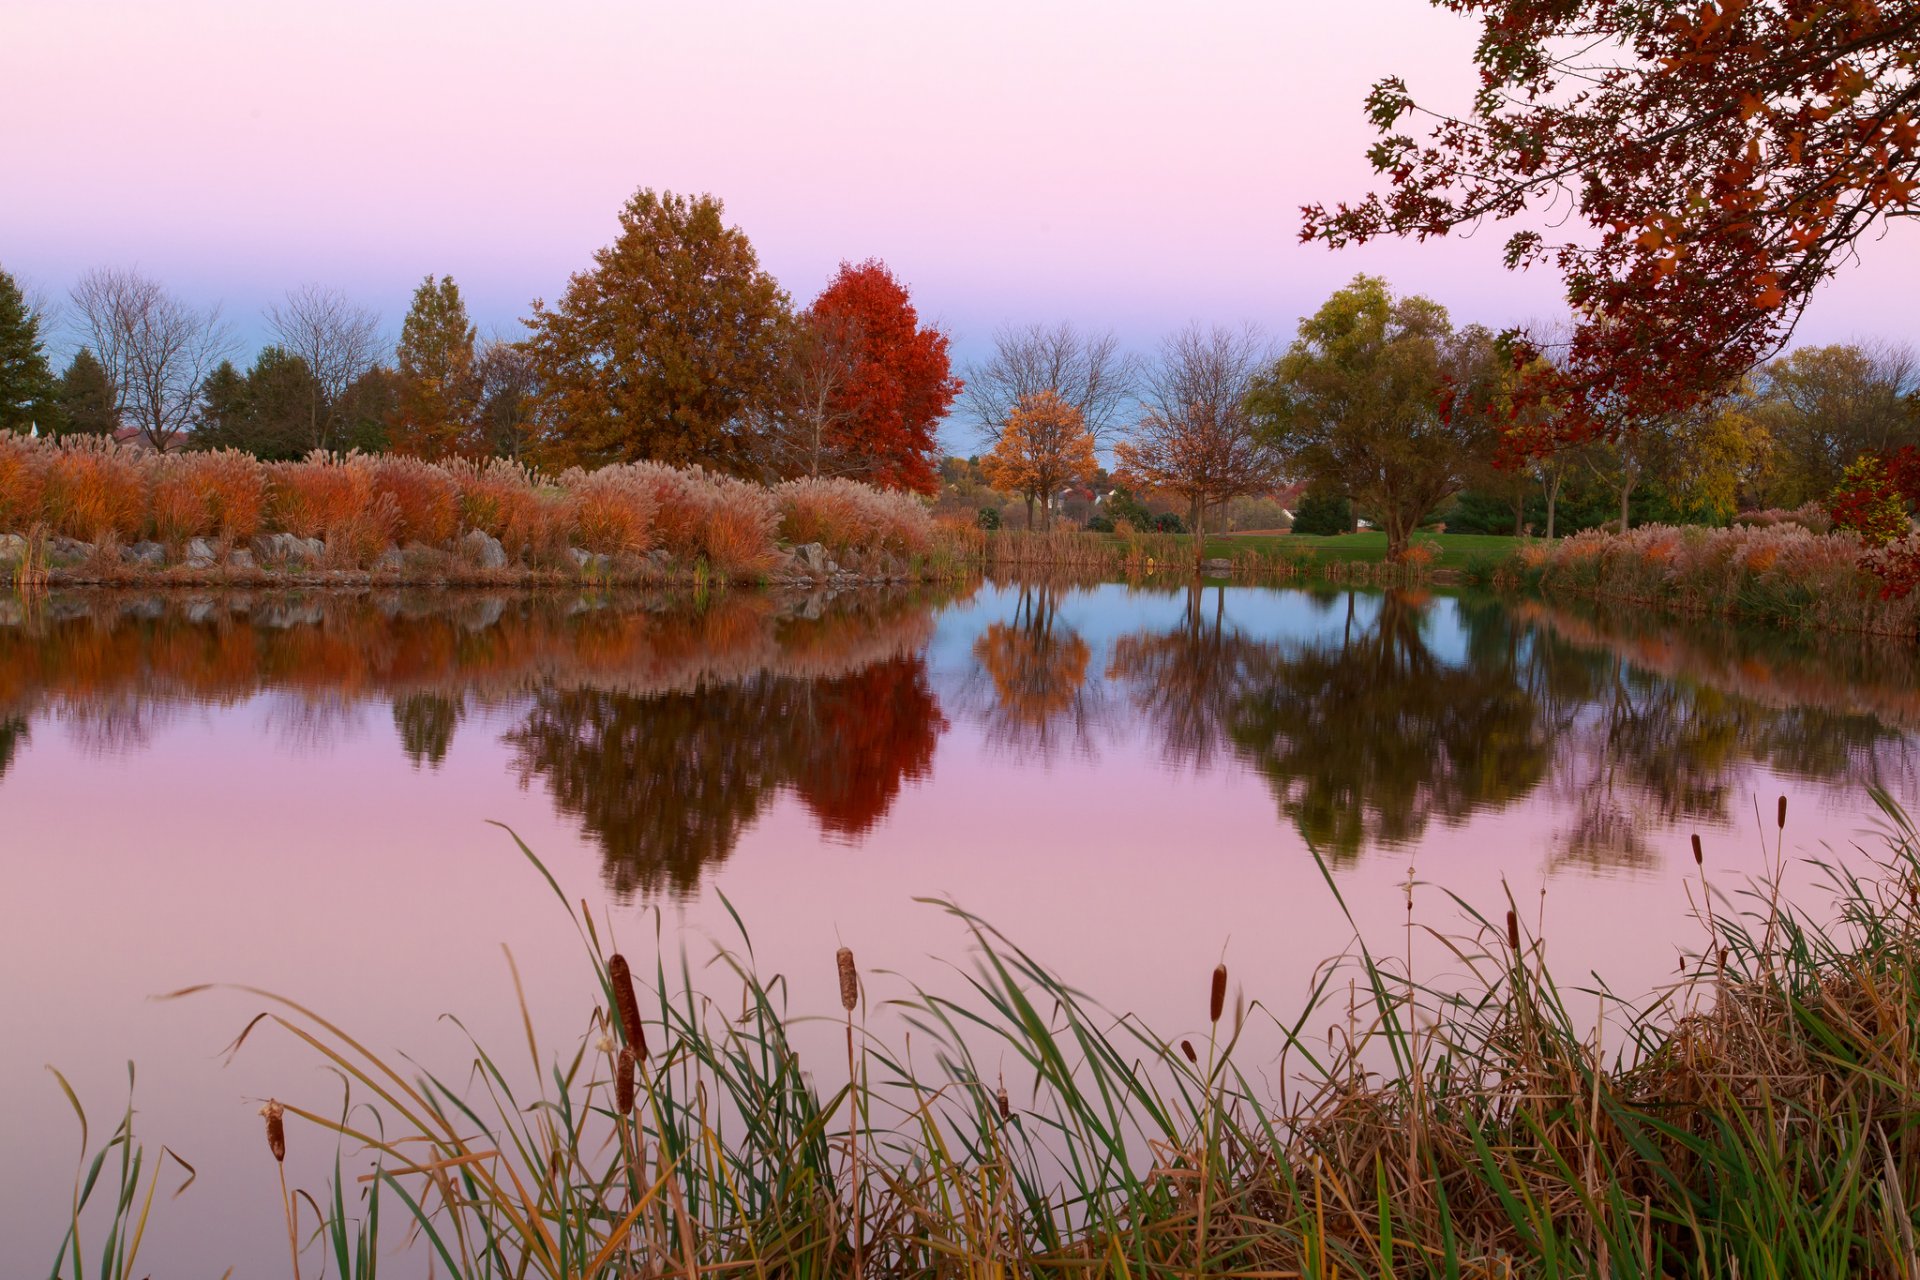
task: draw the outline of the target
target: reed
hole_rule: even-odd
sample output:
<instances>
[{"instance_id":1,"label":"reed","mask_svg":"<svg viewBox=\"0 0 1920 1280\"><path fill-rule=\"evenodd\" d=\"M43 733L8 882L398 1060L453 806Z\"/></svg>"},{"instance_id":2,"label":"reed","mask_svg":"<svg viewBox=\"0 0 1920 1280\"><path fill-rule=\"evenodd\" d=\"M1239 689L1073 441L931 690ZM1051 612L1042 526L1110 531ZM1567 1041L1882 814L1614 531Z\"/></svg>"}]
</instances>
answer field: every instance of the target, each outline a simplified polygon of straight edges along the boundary
<instances>
[{"instance_id":1,"label":"reed","mask_svg":"<svg viewBox=\"0 0 1920 1280\"><path fill-rule=\"evenodd\" d=\"M530 1037L520 1069L475 1046L471 1089L380 1057L316 1012L274 995L240 1039L278 1028L297 1035L364 1094L335 1108L285 1102L287 1119L375 1158L361 1220L344 1221L339 1181L312 1202L335 1207L309 1239L339 1250L391 1198L436 1271L456 1277L955 1276L1913 1277L1920 1178L1920 913L1920 832L1878 792L1885 844L1863 871L1814 861L1829 897L1817 916L1786 905L1780 892L1785 813L1777 810L1770 874L1706 918L1677 983L1637 1003L1600 989L1612 1017L1579 1023L1510 901L1501 917L1452 898L1466 925L1443 940L1452 958L1446 981L1430 981L1361 942L1316 973L1307 1009L1282 1020L1257 1003L1227 1012L1224 968L1209 983L1207 1052L1097 1005L975 915L940 902L971 940L974 962L957 996L903 984L888 1005L908 1030L896 1047L853 1019L861 993L850 950L836 956L850 1054L846 1084L823 1088L803 1066L782 979L759 977L745 942L695 985L691 963L662 956L630 999L592 919L577 915L534 854L519 847L574 920L599 1008L557 1061ZM1283 1046L1279 1085L1235 1060L1250 1018L1266 1019ZM668 1047L640 1062L611 1033L630 1015ZM1008 1063L1027 1102L1014 1107L1005 1080L981 1063Z\"/></svg>"}]
</instances>

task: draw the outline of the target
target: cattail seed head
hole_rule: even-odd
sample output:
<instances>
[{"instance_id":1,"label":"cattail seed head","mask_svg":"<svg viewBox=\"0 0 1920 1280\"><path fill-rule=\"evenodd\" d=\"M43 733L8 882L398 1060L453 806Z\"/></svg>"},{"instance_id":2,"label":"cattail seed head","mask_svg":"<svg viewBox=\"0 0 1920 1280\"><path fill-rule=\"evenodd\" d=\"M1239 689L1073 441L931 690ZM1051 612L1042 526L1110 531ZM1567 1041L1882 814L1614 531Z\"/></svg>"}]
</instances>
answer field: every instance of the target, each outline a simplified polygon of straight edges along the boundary
<instances>
[{"instance_id":1,"label":"cattail seed head","mask_svg":"<svg viewBox=\"0 0 1920 1280\"><path fill-rule=\"evenodd\" d=\"M1009 1120L1011 1115L1010 1100L1006 1089L1003 1084L997 1089L996 1097L998 1112L1002 1121Z\"/></svg>"},{"instance_id":2,"label":"cattail seed head","mask_svg":"<svg viewBox=\"0 0 1920 1280\"><path fill-rule=\"evenodd\" d=\"M1222 962L1213 970L1210 995L1210 1021L1216 1024L1220 1020L1224 1007L1228 973L1226 966Z\"/></svg>"},{"instance_id":3,"label":"cattail seed head","mask_svg":"<svg viewBox=\"0 0 1920 1280\"><path fill-rule=\"evenodd\" d=\"M1779 797L1777 807L1777 828L1784 829L1787 813L1787 798L1784 794Z\"/></svg>"},{"instance_id":4,"label":"cattail seed head","mask_svg":"<svg viewBox=\"0 0 1920 1280\"><path fill-rule=\"evenodd\" d=\"M1724 971L1727 965L1730 953L1728 947L1723 946L1719 948L1718 961L1719 968Z\"/></svg>"},{"instance_id":5,"label":"cattail seed head","mask_svg":"<svg viewBox=\"0 0 1920 1280\"><path fill-rule=\"evenodd\" d=\"M622 954L616 953L609 960L608 969L624 1041L642 1060L648 1054L630 967Z\"/></svg>"},{"instance_id":6,"label":"cattail seed head","mask_svg":"<svg viewBox=\"0 0 1920 1280\"><path fill-rule=\"evenodd\" d=\"M1184 1039L1180 1043L1180 1047L1185 1057L1192 1063L1197 1065L1197 1054L1190 1040Z\"/></svg>"},{"instance_id":7,"label":"cattail seed head","mask_svg":"<svg viewBox=\"0 0 1920 1280\"><path fill-rule=\"evenodd\" d=\"M1698 834L1694 833L1691 838L1693 856L1696 866L1703 866L1703 851L1701 839Z\"/></svg>"},{"instance_id":8,"label":"cattail seed head","mask_svg":"<svg viewBox=\"0 0 1920 1280\"><path fill-rule=\"evenodd\" d=\"M620 1052L617 1062L616 1081L616 1107L619 1114L625 1116L632 1112L635 1100L636 1055L630 1047Z\"/></svg>"},{"instance_id":9,"label":"cattail seed head","mask_svg":"<svg viewBox=\"0 0 1920 1280\"><path fill-rule=\"evenodd\" d=\"M283 1117L284 1107L275 1100L269 1100L262 1108L260 1114L265 1117L267 1138L269 1149L276 1162L284 1162L286 1151Z\"/></svg>"},{"instance_id":10,"label":"cattail seed head","mask_svg":"<svg viewBox=\"0 0 1920 1280\"><path fill-rule=\"evenodd\" d=\"M858 976L853 953L850 948L842 947L837 950L837 962L841 1002L845 1011L851 1014L858 1005L859 989Z\"/></svg>"},{"instance_id":11,"label":"cattail seed head","mask_svg":"<svg viewBox=\"0 0 1920 1280\"><path fill-rule=\"evenodd\" d=\"M1508 908L1506 916L1507 937L1510 949L1519 952L1521 945L1521 937L1517 914L1514 909Z\"/></svg>"}]
</instances>

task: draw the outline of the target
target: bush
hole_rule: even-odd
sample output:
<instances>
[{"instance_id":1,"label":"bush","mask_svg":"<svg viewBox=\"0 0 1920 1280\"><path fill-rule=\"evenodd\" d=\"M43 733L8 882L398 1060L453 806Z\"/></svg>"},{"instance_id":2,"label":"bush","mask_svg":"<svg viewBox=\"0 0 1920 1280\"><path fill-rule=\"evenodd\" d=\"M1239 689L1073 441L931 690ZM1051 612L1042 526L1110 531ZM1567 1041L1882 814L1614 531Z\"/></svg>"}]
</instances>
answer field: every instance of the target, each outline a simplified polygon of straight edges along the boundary
<instances>
[{"instance_id":1,"label":"bush","mask_svg":"<svg viewBox=\"0 0 1920 1280\"><path fill-rule=\"evenodd\" d=\"M1085 526L1086 530L1093 533L1111 534L1115 532L1115 523L1106 513L1097 513L1088 519Z\"/></svg>"},{"instance_id":2,"label":"bush","mask_svg":"<svg viewBox=\"0 0 1920 1280\"><path fill-rule=\"evenodd\" d=\"M1349 532L1353 527L1353 515L1350 502L1344 497L1333 496L1317 490L1309 490L1303 497L1295 516L1292 531L1297 534L1316 536L1330 536Z\"/></svg>"},{"instance_id":3,"label":"bush","mask_svg":"<svg viewBox=\"0 0 1920 1280\"><path fill-rule=\"evenodd\" d=\"M1184 520L1176 513L1166 512L1152 518L1151 527L1155 533L1184 534L1187 530Z\"/></svg>"},{"instance_id":4,"label":"bush","mask_svg":"<svg viewBox=\"0 0 1920 1280\"><path fill-rule=\"evenodd\" d=\"M1002 527L1002 518L999 509L995 507L984 506L978 509L976 517L977 528L987 531L996 531Z\"/></svg>"}]
</instances>

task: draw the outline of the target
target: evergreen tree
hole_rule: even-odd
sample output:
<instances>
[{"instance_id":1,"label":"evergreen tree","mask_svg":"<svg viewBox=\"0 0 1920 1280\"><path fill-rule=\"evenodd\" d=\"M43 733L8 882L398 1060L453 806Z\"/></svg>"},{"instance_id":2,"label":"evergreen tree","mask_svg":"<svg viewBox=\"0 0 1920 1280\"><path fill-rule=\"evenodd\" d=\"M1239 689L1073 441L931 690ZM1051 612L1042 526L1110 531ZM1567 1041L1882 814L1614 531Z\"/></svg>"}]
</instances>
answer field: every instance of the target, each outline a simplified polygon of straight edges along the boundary
<instances>
[{"instance_id":1,"label":"evergreen tree","mask_svg":"<svg viewBox=\"0 0 1920 1280\"><path fill-rule=\"evenodd\" d=\"M32 312L12 275L0 270L0 428L25 434L37 427L51 432L53 424L53 381L40 338L38 318Z\"/></svg>"},{"instance_id":2,"label":"evergreen tree","mask_svg":"<svg viewBox=\"0 0 1920 1280\"><path fill-rule=\"evenodd\" d=\"M304 360L271 345L262 350L252 369L242 376L230 362L223 361L208 378L202 392L199 426L192 441L197 448L237 448L268 461L297 459L307 454L310 438L309 411L314 380Z\"/></svg>"},{"instance_id":3,"label":"evergreen tree","mask_svg":"<svg viewBox=\"0 0 1920 1280\"><path fill-rule=\"evenodd\" d=\"M89 348L81 347L59 380L54 392L55 409L52 431L54 435L112 435L122 426L115 391L106 369Z\"/></svg>"},{"instance_id":4,"label":"evergreen tree","mask_svg":"<svg viewBox=\"0 0 1920 1280\"><path fill-rule=\"evenodd\" d=\"M393 449L431 459L478 452L475 366L475 332L454 279L429 275L415 291L403 328L397 354L399 381L397 401L391 421L391 442Z\"/></svg>"}]
</instances>

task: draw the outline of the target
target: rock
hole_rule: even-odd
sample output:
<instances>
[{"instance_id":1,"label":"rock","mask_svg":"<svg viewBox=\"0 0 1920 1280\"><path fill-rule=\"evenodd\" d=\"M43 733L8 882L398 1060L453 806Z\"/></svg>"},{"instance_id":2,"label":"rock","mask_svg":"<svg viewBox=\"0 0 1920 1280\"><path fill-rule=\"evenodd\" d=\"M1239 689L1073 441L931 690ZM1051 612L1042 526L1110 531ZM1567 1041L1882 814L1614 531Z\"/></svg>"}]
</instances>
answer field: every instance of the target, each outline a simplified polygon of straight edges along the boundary
<instances>
[{"instance_id":1,"label":"rock","mask_svg":"<svg viewBox=\"0 0 1920 1280\"><path fill-rule=\"evenodd\" d=\"M650 569L656 573L665 574L671 571L673 564L672 556L663 549L657 548L647 554L646 559Z\"/></svg>"},{"instance_id":2,"label":"rock","mask_svg":"<svg viewBox=\"0 0 1920 1280\"><path fill-rule=\"evenodd\" d=\"M94 551L93 544L62 536L57 536L47 540L46 548L49 556L53 558L72 562L83 561L91 557Z\"/></svg>"},{"instance_id":3,"label":"rock","mask_svg":"<svg viewBox=\"0 0 1920 1280\"><path fill-rule=\"evenodd\" d=\"M24 558L28 541L23 535L15 534L0 535L0 560L18 561Z\"/></svg>"},{"instance_id":4,"label":"rock","mask_svg":"<svg viewBox=\"0 0 1920 1280\"><path fill-rule=\"evenodd\" d=\"M253 552L245 548L235 549L230 553L228 562L230 567L235 569L252 570L256 567Z\"/></svg>"},{"instance_id":5,"label":"rock","mask_svg":"<svg viewBox=\"0 0 1920 1280\"><path fill-rule=\"evenodd\" d=\"M374 572L381 573L397 573L403 570L405 566L405 556L399 548L390 547L377 558L372 567Z\"/></svg>"},{"instance_id":6,"label":"rock","mask_svg":"<svg viewBox=\"0 0 1920 1280\"><path fill-rule=\"evenodd\" d=\"M608 577L611 570L611 558L604 554L588 552L580 548L569 548L569 554L578 571L584 576L595 577Z\"/></svg>"},{"instance_id":7,"label":"rock","mask_svg":"<svg viewBox=\"0 0 1920 1280\"><path fill-rule=\"evenodd\" d=\"M316 538L302 538L285 532L265 536L256 541L256 547L261 560L292 565L305 565L318 563L325 552L324 542Z\"/></svg>"},{"instance_id":8,"label":"rock","mask_svg":"<svg viewBox=\"0 0 1920 1280\"><path fill-rule=\"evenodd\" d=\"M481 530L472 530L459 540L458 548L480 568L492 570L505 568L508 562L503 546L498 540Z\"/></svg>"},{"instance_id":9,"label":"rock","mask_svg":"<svg viewBox=\"0 0 1920 1280\"><path fill-rule=\"evenodd\" d=\"M164 565L166 560L165 548L157 542L143 541L121 549L121 557L123 562L151 567L159 567Z\"/></svg>"},{"instance_id":10,"label":"rock","mask_svg":"<svg viewBox=\"0 0 1920 1280\"><path fill-rule=\"evenodd\" d=\"M1203 565L1203 571L1209 576L1226 576L1232 573L1232 564L1229 559L1221 558L1213 558L1205 561Z\"/></svg>"},{"instance_id":11,"label":"rock","mask_svg":"<svg viewBox=\"0 0 1920 1280\"><path fill-rule=\"evenodd\" d=\"M800 572L814 576L823 576L831 573L835 568L824 546L816 542L796 546L792 553L794 563Z\"/></svg>"},{"instance_id":12,"label":"rock","mask_svg":"<svg viewBox=\"0 0 1920 1280\"><path fill-rule=\"evenodd\" d=\"M184 562L187 567L195 569L209 569L217 564L218 556L216 547L205 538L192 538L186 544L185 549Z\"/></svg>"}]
</instances>

